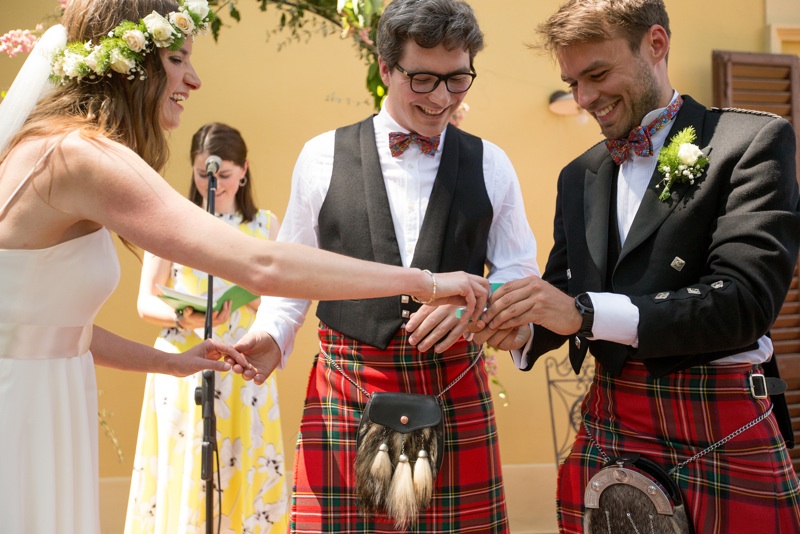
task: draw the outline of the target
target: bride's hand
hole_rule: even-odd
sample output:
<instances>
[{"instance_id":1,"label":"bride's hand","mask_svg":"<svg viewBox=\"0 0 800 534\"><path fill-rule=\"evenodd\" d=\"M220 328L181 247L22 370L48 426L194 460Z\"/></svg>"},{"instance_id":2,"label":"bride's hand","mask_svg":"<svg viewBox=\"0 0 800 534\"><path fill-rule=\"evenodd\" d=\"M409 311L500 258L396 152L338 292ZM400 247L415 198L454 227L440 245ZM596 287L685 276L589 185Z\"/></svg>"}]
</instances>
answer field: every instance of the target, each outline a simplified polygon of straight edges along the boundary
<instances>
[{"instance_id":1,"label":"bride's hand","mask_svg":"<svg viewBox=\"0 0 800 534\"><path fill-rule=\"evenodd\" d=\"M461 318L462 323L471 319L476 322L484 310L490 293L488 280L482 277L461 272L452 272L450 273L437 273L433 275L436 285L435 300L428 304L437 305L450 304L463 305L467 308ZM432 292L426 298L431 298ZM426 299L420 298L424 303Z\"/></svg>"}]
</instances>

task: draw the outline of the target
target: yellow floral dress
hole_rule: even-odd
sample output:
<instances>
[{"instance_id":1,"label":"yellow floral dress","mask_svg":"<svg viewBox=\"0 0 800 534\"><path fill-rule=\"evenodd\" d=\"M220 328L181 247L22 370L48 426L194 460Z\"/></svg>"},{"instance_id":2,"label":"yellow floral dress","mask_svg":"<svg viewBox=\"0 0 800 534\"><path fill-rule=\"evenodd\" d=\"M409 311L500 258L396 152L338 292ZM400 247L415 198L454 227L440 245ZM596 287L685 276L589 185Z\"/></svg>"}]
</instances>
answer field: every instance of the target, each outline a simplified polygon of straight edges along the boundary
<instances>
[{"instance_id":1,"label":"yellow floral dress","mask_svg":"<svg viewBox=\"0 0 800 534\"><path fill-rule=\"evenodd\" d=\"M195 389L203 383L199 374L183 378L148 373L138 436L125 528L125 534L176 534L205 532L205 482L200 477L203 424L201 408L194 403ZM222 496L222 534L257 534L286 532L288 495L284 477L284 463L277 388L274 373L261 387L245 380L232 372L215 374L215 407ZM207 291L207 275L200 271L173 263L169 284L177 290L204 296ZM255 312L247 305L232 311L229 324L216 327L214 337L231 345L244 335L255 318ZM204 335L203 329L189 330L165 328L154 345L163 351L181 352L201 342ZM240 213L218 216L247 234L267 239L275 217L268 210L260 210L253 222L244 222ZM227 281L214 277L214 295L221 295L230 285ZM218 495L215 490L213 531L217 532Z\"/></svg>"}]
</instances>

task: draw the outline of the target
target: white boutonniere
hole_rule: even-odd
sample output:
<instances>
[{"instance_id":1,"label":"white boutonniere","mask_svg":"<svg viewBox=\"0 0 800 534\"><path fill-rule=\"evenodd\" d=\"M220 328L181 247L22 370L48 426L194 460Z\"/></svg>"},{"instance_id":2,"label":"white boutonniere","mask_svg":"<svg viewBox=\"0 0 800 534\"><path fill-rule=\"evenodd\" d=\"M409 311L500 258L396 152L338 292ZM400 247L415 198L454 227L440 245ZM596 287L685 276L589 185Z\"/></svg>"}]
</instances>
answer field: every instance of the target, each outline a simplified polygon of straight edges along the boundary
<instances>
[{"instance_id":1,"label":"white boutonniere","mask_svg":"<svg viewBox=\"0 0 800 534\"><path fill-rule=\"evenodd\" d=\"M697 145L693 144L696 139L696 132L694 127L687 127L673 136L669 144L662 149L658 158L658 170L663 173L664 179L656 187L664 187L658 199L665 203L670 197L672 186L676 183L685 183L694 184L695 179L699 178L710 162Z\"/></svg>"}]
</instances>

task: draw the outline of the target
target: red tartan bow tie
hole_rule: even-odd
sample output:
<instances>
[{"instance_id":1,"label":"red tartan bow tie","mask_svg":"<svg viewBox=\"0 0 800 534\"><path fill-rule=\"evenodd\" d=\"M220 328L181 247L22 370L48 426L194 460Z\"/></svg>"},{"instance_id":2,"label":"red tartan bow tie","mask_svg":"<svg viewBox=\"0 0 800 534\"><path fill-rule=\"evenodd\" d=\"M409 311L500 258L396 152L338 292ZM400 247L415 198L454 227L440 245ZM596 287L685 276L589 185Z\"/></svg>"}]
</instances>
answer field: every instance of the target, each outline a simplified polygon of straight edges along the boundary
<instances>
[{"instance_id":1,"label":"red tartan bow tie","mask_svg":"<svg viewBox=\"0 0 800 534\"><path fill-rule=\"evenodd\" d=\"M436 153L440 140L440 135L429 137L423 136L413 133L391 132L389 135L389 146L393 157L399 157L410 145L412 141L416 143L424 154L432 156Z\"/></svg>"},{"instance_id":2,"label":"red tartan bow tie","mask_svg":"<svg viewBox=\"0 0 800 534\"><path fill-rule=\"evenodd\" d=\"M653 155L653 148L651 136L664 127L677 113L683 102L682 98L680 96L660 113L651 123L644 127L640 125L633 129L630 133L627 138L615 139L607 139L605 142L607 148L616 164L621 165L629 156L631 150L636 154L643 157L649 157Z\"/></svg>"}]
</instances>

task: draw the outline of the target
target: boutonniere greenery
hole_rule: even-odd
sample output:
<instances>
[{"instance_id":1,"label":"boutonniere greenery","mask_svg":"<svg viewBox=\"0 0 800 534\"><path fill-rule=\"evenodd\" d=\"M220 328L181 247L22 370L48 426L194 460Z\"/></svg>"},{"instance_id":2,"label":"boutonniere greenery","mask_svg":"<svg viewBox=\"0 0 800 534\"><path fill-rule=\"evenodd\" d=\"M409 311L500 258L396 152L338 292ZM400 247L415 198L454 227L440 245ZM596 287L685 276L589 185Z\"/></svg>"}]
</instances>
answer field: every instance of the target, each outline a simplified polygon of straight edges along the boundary
<instances>
[{"instance_id":1,"label":"boutonniere greenery","mask_svg":"<svg viewBox=\"0 0 800 534\"><path fill-rule=\"evenodd\" d=\"M669 144L662 149L658 158L658 170L663 173L664 178L657 187L664 187L658 199L665 203L670 197L672 187L676 183L687 183L692 184L703 172L710 162L697 145L693 144L696 139L696 132L694 127L687 127L673 136Z\"/></svg>"}]
</instances>

